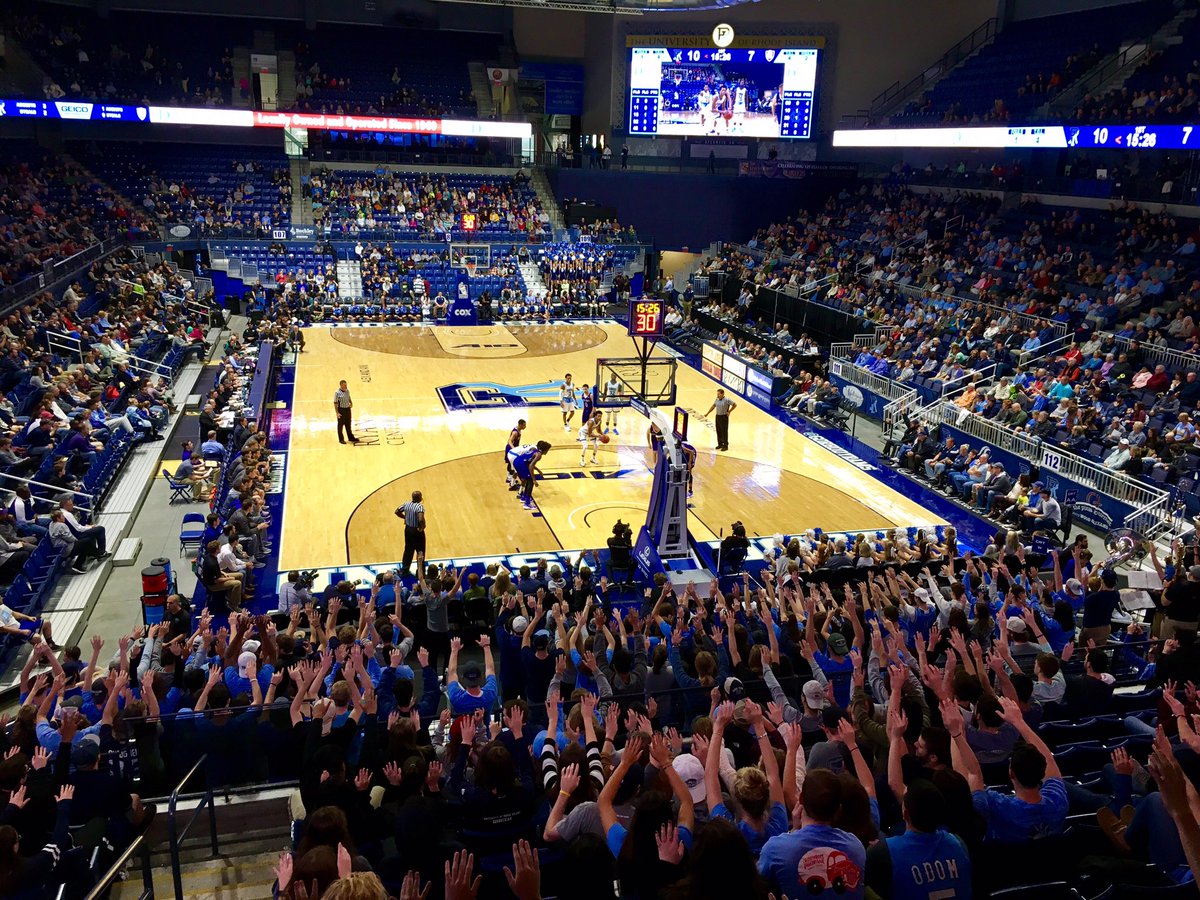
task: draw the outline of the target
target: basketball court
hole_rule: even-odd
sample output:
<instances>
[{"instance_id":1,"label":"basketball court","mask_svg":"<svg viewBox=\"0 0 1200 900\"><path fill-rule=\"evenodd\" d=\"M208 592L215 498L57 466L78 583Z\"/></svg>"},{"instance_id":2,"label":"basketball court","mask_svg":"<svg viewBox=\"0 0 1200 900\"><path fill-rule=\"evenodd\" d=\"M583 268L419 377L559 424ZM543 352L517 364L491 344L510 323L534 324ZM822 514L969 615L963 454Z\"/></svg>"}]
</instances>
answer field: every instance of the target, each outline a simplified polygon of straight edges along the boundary
<instances>
[{"instance_id":1,"label":"basketball court","mask_svg":"<svg viewBox=\"0 0 1200 900\"><path fill-rule=\"evenodd\" d=\"M603 547L617 518L638 527L645 521L654 463L647 445L647 420L631 408L620 411L618 432L601 448L597 465L580 466L579 412L564 432L557 389L568 371L577 386L594 385L598 358L633 356L633 344L624 326L608 322L540 325L442 326L341 326L306 328L307 351L297 357L292 403L275 421L290 429L279 569L393 562L401 555L404 527L393 511L419 489L425 495L428 557L546 552ZM695 540L711 540L739 519L751 535L794 532L815 526L832 531L942 524L941 519L736 395L728 451L716 452L712 420L704 418L719 385L681 361L676 372L677 404L691 413L689 440L698 448L688 525ZM505 484L504 442L519 417L527 420L523 442L549 441L554 447L542 461L534 496L539 510L526 511ZM358 445L338 445L332 395L343 378L350 385Z\"/></svg>"}]
</instances>

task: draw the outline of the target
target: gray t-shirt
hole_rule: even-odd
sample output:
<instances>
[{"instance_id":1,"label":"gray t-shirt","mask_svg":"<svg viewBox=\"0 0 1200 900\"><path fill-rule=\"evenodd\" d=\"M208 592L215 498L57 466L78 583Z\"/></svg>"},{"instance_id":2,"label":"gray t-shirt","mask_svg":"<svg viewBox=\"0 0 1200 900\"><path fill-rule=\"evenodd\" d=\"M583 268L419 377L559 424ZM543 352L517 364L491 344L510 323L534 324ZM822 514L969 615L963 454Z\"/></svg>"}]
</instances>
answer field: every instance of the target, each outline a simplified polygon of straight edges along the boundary
<instances>
[{"instance_id":1,"label":"gray t-shirt","mask_svg":"<svg viewBox=\"0 0 1200 900\"><path fill-rule=\"evenodd\" d=\"M734 402L727 397L723 397L721 398L717 398L714 402L715 414L719 416L728 416Z\"/></svg>"},{"instance_id":2,"label":"gray t-shirt","mask_svg":"<svg viewBox=\"0 0 1200 900\"><path fill-rule=\"evenodd\" d=\"M448 614L448 607L449 595L441 592L435 593L427 590L423 595L423 601L426 607L427 623L428 630L439 633L445 633L449 631Z\"/></svg>"},{"instance_id":3,"label":"gray t-shirt","mask_svg":"<svg viewBox=\"0 0 1200 900\"><path fill-rule=\"evenodd\" d=\"M847 760L848 753L844 744L839 741L823 741L814 745L808 756L806 769L810 771L815 769L824 768L839 774L850 769L850 764Z\"/></svg>"},{"instance_id":4,"label":"gray t-shirt","mask_svg":"<svg viewBox=\"0 0 1200 900\"><path fill-rule=\"evenodd\" d=\"M574 840L583 834L591 833L601 838L605 837L598 807L595 802L588 801L579 804L560 821L557 828L560 839L567 842Z\"/></svg>"}]
</instances>

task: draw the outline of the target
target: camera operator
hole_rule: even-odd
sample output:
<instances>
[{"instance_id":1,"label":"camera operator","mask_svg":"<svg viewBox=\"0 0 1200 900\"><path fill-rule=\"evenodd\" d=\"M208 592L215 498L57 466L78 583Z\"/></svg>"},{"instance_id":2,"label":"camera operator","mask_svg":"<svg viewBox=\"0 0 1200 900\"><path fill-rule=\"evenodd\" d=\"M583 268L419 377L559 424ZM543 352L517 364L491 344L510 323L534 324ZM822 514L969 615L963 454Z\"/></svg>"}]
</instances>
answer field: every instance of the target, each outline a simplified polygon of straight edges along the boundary
<instances>
[{"instance_id":1,"label":"camera operator","mask_svg":"<svg viewBox=\"0 0 1200 900\"><path fill-rule=\"evenodd\" d=\"M306 580L302 579L299 571L293 570L288 572L287 581L279 588L277 612L290 614L292 608L301 608L307 603L313 601L313 596L310 590L312 582L310 578Z\"/></svg>"}]
</instances>

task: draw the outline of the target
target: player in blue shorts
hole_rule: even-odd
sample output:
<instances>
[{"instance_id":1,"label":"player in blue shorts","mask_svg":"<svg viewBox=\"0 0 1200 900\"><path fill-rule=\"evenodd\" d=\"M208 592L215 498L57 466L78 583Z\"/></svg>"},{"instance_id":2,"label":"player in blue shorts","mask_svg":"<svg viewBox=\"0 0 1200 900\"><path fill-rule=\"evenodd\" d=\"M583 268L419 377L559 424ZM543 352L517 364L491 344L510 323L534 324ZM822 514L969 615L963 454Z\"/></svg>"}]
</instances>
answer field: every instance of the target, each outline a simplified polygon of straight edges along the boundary
<instances>
[{"instance_id":1,"label":"player in blue shorts","mask_svg":"<svg viewBox=\"0 0 1200 900\"><path fill-rule=\"evenodd\" d=\"M515 491L520 487L509 455L521 444L521 435L526 426L526 420L519 419L517 425L511 430L506 443L505 452L505 458L507 474L506 482L510 491Z\"/></svg>"},{"instance_id":2,"label":"player in blue shorts","mask_svg":"<svg viewBox=\"0 0 1200 900\"><path fill-rule=\"evenodd\" d=\"M514 471L521 484L522 488L518 496L525 508L531 510L536 508L533 502L532 494L535 477L538 473L537 464L550 449L552 445L545 441L540 441L535 444L523 444L507 452Z\"/></svg>"}]
</instances>

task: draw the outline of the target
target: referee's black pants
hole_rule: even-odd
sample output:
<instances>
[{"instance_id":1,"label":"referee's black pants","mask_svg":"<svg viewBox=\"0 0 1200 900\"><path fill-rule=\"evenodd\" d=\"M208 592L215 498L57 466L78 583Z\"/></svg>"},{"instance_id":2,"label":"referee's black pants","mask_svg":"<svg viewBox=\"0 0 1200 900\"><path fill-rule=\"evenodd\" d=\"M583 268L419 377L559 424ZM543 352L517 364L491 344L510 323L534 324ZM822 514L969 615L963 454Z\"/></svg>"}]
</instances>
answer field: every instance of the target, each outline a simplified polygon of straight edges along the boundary
<instances>
[{"instance_id":1,"label":"referee's black pants","mask_svg":"<svg viewBox=\"0 0 1200 900\"><path fill-rule=\"evenodd\" d=\"M404 533L404 546L401 570L407 574L415 553L420 552L423 563L425 550L425 532L421 528L406 525Z\"/></svg>"},{"instance_id":2,"label":"referee's black pants","mask_svg":"<svg viewBox=\"0 0 1200 900\"><path fill-rule=\"evenodd\" d=\"M717 449L728 449L728 435L729 415L715 415L715 427L717 439Z\"/></svg>"}]
</instances>

